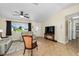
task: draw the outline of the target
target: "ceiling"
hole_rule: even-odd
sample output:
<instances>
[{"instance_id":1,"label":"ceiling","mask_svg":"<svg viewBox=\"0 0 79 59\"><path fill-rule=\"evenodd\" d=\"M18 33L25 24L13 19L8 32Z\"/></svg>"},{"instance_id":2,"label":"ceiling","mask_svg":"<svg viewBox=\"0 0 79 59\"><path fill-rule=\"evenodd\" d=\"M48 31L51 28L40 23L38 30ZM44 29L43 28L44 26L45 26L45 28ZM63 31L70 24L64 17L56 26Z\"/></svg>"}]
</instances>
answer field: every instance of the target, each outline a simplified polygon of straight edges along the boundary
<instances>
[{"instance_id":1,"label":"ceiling","mask_svg":"<svg viewBox=\"0 0 79 59\"><path fill-rule=\"evenodd\" d=\"M5 18L18 19L22 19L18 16L13 16L15 10L16 11L24 11L24 13L28 13L29 15L31 20L42 21L42 20L46 20L52 15L53 15L64 8L64 9L69 7L70 6L75 5L77 4L67 3L0 3L0 17ZM26 19L26 18L25 17L25 19Z\"/></svg>"}]
</instances>

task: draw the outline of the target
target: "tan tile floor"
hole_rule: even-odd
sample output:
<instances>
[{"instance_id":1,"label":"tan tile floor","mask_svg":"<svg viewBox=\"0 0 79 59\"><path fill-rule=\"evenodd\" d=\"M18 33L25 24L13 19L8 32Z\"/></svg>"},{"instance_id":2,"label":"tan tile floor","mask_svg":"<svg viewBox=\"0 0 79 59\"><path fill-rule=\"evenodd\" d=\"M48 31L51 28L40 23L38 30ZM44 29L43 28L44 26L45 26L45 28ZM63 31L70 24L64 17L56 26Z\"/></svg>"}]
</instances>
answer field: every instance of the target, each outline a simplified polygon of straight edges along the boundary
<instances>
[{"instance_id":1,"label":"tan tile floor","mask_svg":"<svg viewBox=\"0 0 79 59\"><path fill-rule=\"evenodd\" d=\"M56 42L52 42L54 41L47 40L43 38L39 38L37 39L38 43L38 51L37 49L33 49L33 55L36 56L74 56L78 55L78 43L79 41L77 40L73 40L71 41L67 44L63 44ZM7 56L23 56L23 50L24 46L23 48L23 42L17 43L19 42L15 42L15 44L14 42L10 48L14 47L12 48L16 50L16 51L10 53L10 51L9 53L10 49L6 55ZM30 55L30 51L26 50L26 52L24 56L26 56ZM17 46L17 48L16 48L13 46ZM17 50L18 48L19 50ZM21 44L21 45L20 46L20 44ZM20 49L20 48L21 48L22 49Z\"/></svg>"}]
</instances>

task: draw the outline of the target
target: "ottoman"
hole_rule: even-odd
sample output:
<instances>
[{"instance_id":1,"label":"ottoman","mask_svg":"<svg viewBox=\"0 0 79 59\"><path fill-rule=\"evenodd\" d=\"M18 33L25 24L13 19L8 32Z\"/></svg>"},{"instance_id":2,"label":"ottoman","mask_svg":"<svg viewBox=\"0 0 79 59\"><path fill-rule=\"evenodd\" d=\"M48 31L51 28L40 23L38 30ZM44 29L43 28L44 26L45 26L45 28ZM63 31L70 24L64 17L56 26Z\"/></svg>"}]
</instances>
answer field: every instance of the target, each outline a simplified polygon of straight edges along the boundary
<instances>
[{"instance_id":1,"label":"ottoman","mask_svg":"<svg viewBox=\"0 0 79 59\"><path fill-rule=\"evenodd\" d=\"M0 55L5 55L5 54L8 50L10 47L12 43L12 40L7 38L6 39L0 40Z\"/></svg>"}]
</instances>

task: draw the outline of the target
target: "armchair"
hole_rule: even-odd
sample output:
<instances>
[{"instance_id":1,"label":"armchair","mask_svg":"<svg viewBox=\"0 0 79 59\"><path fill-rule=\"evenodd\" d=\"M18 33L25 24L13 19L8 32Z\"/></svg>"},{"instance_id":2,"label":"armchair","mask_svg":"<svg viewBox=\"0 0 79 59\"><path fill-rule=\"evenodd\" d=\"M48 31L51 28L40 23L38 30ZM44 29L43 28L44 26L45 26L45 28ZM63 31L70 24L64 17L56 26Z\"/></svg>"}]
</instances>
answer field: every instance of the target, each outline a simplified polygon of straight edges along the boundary
<instances>
[{"instance_id":1,"label":"armchair","mask_svg":"<svg viewBox=\"0 0 79 59\"><path fill-rule=\"evenodd\" d=\"M37 47L38 47L37 42L36 40L33 40L33 36L31 32L29 34L29 31L27 35L27 33L22 34L22 36L24 44L24 51L23 56L25 53L25 51L26 49L31 50L31 57L33 55L33 51L32 50Z\"/></svg>"}]
</instances>

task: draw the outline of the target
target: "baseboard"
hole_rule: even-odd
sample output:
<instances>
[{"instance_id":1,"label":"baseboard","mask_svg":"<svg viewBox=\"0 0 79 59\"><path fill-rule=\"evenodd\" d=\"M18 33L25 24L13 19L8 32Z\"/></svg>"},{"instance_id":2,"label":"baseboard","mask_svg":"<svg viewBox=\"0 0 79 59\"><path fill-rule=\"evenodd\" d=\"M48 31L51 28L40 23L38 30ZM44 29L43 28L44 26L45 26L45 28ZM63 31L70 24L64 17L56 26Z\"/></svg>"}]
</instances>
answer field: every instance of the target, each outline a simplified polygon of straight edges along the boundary
<instances>
[{"instance_id":1,"label":"baseboard","mask_svg":"<svg viewBox=\"0 0 79 59\"><path fill-rule=\"evenodd\" d=\"M62 40L58 40L56 41L63 44L67 44L69 42L67 41L62 41L64 40L60 41Z\"/></svg>"}]
</instances>

